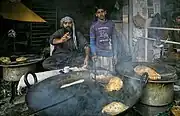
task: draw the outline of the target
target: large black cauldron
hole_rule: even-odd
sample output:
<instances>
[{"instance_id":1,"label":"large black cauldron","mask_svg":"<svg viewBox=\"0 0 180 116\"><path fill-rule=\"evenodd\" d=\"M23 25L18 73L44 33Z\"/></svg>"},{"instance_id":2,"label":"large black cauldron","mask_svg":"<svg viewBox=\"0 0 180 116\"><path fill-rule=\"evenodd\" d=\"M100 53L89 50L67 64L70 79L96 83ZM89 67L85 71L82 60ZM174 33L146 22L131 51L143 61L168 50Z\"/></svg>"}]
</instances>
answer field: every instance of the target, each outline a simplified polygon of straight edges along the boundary
<instances>
[{"instance_id":1,"label":"large black cauldron","mask_svg":"<svg viewBox=\"0 0 180 116\"><path fill-rule=\"evenodd\" d=\"M124 85L121 91L117 93L113 94L107 94L104 90L103 86L100 84L95 82L91 77L91 73L88 71L85 71L81 72L73 72L66 74L61 74L47 79L39 83L32 86L28 86L29 88L26 97L26 102L29 108L35 113L42 116L103 116L106 114L102 114L101 111L104 106L114 101L118 101L123 103L131 108L138 100L140 98L141 94L142 88L145 84L147 78L135 78L137 79L129 78L122 78L124 83ZM85 79L83 83L73 85L65 88L60 88L63 86L62 85L76 81L81 79ZM26 78L29 73L24 77ZM25 82L27 83L27 79Z\"/></svg>"}]
</instances>

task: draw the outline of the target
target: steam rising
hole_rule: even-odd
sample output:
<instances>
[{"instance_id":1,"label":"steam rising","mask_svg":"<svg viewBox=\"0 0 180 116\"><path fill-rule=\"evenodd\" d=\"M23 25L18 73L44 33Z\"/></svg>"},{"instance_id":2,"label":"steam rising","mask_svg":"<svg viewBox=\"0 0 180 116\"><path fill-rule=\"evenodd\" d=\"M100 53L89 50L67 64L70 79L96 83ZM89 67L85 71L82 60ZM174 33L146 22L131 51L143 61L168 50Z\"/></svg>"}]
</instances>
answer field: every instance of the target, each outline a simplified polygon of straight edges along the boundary
<instances>
[{"instance_id":1,"label":"steam rising","mask_svg":"<svg viewBox=\"0 0 180 116\"><path fill-rule=\"evenodd\" d=\"M121 101L127 103L127 104L131 104L137 102L136 100L141 96L142 89L145 84L146 77L141 77L137 75L134 71L135 62L134 64L132 61L132 54L130 50L131 50L129 44L128 45L128 40L124 34L120 32L117 32L116 35L116 42L118 46L119 47L113 46L117 51L117 54L118 58L116 66L116 71L117 75L121 75L120 78L122 78L124 83L124 91L123 89L122 94L124 94L124 98L126 96L129 100L124 99L120 97L120 99L124 100L126 101ZM131 96L130 96L133 92L135 94Z\"/></svg>"}]
</instances>

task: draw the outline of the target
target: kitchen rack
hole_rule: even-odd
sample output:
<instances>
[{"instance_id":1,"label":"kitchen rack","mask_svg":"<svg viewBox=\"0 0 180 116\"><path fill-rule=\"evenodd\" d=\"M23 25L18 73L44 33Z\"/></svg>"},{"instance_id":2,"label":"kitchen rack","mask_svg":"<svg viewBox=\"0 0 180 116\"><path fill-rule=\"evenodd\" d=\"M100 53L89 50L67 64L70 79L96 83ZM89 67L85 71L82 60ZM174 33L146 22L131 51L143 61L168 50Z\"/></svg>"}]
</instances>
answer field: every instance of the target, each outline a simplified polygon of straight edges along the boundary
<instances>
[{"instance_id":1,"label":"kitchen rack","mask_svg":"<svg viewBox=\"0 0 180 116\"><path fill-rule=\"evenodd\" d=\"M145 59L143 60L147 61L147 57L148 53L147 55L148 48L147 50L148 43L148 39L149 40L155 41L157 39L153 38L148 38L148 29L152 29L165 30L178 31L180 31L180 29L176 28L171 28L157 27L146 27L145 30L145 37L141 37L145 39ZM166 40L168 41L164 40L161 40L161 42L172 44L175 44L180 45L180 42L170 41Z\"/></svg>"}]
</instances>

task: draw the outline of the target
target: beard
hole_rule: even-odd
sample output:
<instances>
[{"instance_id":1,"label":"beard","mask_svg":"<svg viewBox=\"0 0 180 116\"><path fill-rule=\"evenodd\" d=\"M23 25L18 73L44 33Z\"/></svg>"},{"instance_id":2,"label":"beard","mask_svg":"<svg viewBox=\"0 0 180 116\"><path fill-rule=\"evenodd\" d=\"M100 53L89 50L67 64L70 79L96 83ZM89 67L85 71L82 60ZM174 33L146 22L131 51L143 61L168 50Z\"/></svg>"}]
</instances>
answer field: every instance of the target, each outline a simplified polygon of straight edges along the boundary
<instances>
[{"instance_id":1,"label":"beard","mask_svg":"<svg viewBox=\"0 0 180 116\"><path fill-rule=\"evenodd\" d=\"M69 32L70 36L72 33L72 28L68 26L69 27L64 27L64 33L65 33Z\"/></svg>"},{"instance_id":2,"label":"beard","mask_svg":"<svg viewBox=\"0 0 180 116\"><path fill-rule=\"evenodd\" d=\"M98 18L101 20L104 20L105 18L105 16L104 15L100 15Z\"/></svg>"}]
</instances>

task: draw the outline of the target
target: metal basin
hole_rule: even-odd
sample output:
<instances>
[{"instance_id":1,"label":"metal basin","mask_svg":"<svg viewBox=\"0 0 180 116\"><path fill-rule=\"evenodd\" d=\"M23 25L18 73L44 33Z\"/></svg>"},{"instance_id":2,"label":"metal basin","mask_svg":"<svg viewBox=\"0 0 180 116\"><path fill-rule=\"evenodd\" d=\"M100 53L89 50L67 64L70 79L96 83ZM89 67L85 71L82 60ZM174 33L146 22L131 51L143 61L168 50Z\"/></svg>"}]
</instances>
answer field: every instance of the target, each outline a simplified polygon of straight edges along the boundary
<instances>
[{"instance_id":1,"label":"metal basin","mask_svg":"<svg viewBox=\"0 0 180 116\"><path fill-rule=\"evenodd\" d=\"M80 71L81 72L73 72L66 74L62 74L54 76L43 81L32 86L28 86L26 78L27 78L27 73L25 77L25 82L29 88L26 97L26 102L29 108L35 113L32 114L37 114L41 116L47 115L56 116L58 115L63 116L108 116L101 113L102 109L105 105L110 103L114 101L123 103L124 104L129 107L129 108L125 110L126 111L120 113L121 116L127 112L139 99L141 96L143 86L146 84L146 81L142 80L143 78L144 77L137 79L134 77L130 78L126 78L126 76L122 76L122 81L123 79L124 84L123 88L119 91L118 92L110 93L105 92L104 88L99 79L97 83L94 82L96 81L91 78L91 73L88 71L84 72ZM66 83L68 83L80 79L85 79L84 83L78 84L68 87L61 89L60 87ZM101 74L101 71L97 70L98 71L96 72Z\"/></svg>"},{"instance_id":2,"label":"metal basin","mask_svg":"<svg viewBox=\"0 0 180 116\"><path fill-rule=\"evenodd\" d=\"M25 74L30 71L33 71L34 72L36 68L36 62L31 62L33 63L27 63L12 65L1 65L3 68L3 79L6 81L19 81L21 77Z\"/></svg>"},{"instance_id":3,"label":"metal basin","mask_svg":"<svg viewBox=\"0 0 180 116\"><path fill-rule=\"evenodd\" d=\"M174 84L175 83L148 83L144 89L143 92L141 99L140 98L141 103L152 106L164 106L169 104L173 102L174 94L173 88Z\"/></svg>"}]
</instances>

